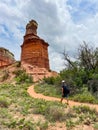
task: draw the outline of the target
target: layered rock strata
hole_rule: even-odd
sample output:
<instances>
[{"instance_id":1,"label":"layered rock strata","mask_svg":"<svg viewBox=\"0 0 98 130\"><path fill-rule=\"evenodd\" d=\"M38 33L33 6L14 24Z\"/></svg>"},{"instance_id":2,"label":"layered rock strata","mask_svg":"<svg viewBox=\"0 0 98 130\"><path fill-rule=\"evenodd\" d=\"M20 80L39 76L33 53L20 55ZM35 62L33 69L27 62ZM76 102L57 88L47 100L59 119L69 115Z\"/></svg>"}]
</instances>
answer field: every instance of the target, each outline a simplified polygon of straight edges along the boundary
<instances>
[{"instance_id":1,"label":"layered rock strata","mask_svg":"<svg viewBox=\"0 0 98 130\"><path fill-rule=\"evenodd\" d=\"M49 63L48 52L48 48L49 44L42 39L37 35L37 31L38 25L36 21L35 20L31 20L26 26L26 32L24 38L23 44L21 46L21 64L22 66L27 72L28 73L33 76L34 81L40 80L41 79L45 77L51 76Z\"/></svg>"},{"instance_id":2,"label":"layered rock strata","mask_svg":"<svg viewBox=\"0 0 98 130\"><path fill-rule=\"evenodd\" d=\"M2 68L12 64L15 62L14 55L13 53L12 53L8 50L2 47L0 47L0 68Z\"/></svg>"},{"instance_id":3,"label":"layered rock strata","mask_svg":"<svg viewBox=\"0 0 98 130\"><path fill-rule=\"evenodd\" d=\"M40 68L44 68L48 70L50 69L49 65L48 52L48 48L49 44L42 39L37 36L37 29L38 25L36 21L32 20L27 24L26 28L26 32L24 38L23 44L21 46L21 62L22 64L27 63L31 65L32 65L36 66Z\"/></svg>"}]
</instances>

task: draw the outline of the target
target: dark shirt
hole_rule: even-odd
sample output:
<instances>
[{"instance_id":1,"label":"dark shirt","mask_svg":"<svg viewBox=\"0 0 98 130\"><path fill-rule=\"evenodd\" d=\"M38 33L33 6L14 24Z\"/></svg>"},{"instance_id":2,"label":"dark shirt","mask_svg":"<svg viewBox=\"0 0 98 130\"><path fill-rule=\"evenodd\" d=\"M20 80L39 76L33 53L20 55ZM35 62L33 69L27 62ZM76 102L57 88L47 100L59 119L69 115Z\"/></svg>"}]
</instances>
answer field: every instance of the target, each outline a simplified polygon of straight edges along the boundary
<instances>
[{"instance_id":1,"label":"dark shirt","mask_svg":"<svg viewBox=\"0 0 98 130\"><path fill-rule=\"evenodd\" d=\"M63 91L63 93L68 94L70 93L70 91L67 85L62 85Z\"/></svg>"}]
</instances>

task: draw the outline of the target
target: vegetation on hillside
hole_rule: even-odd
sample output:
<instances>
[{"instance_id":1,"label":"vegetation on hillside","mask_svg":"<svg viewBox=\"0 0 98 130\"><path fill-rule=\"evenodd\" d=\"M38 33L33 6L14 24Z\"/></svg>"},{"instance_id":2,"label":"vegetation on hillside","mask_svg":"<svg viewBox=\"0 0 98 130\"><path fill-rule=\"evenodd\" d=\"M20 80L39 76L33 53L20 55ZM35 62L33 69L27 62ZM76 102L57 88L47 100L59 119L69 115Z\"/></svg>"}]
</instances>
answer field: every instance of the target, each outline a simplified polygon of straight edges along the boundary
<instances>
[{"instance_id":1,"label":"vegetation on hillside","mask_svg":"<svg viewBox=\"0 0 98 130\"><path fill-rule=\"evenodd\" d=\"M98 113L95 109L91 109L87 106L77 106L79 107L74 106L73 108L68 107L66 104L62 104L59 102L46 101L41 99L35 99L31 97L28 95L27 90L33 81L32 77L27 74L24 70L20 68L20 64L17 64L17 69L11 70L11 72L8 70L0 72L3 74L0 77L1 82L0 87L0 129L3 130L5 129L10 130L49 130L54 124L54 126L59 122L60 122L63 128L67 127L67 130L73 129L77 127L78 125L80 129L81 128L85 125L91 126L97 130L98 128ZM61 97L61 81L64 80L66 81L71 90L70 97L70 99L83 102L96 103L98 103L98 86L97 88L98 82L98 65L97 67L98 59L98 49L93 49L89 47L85 42L84 44L79 50L79 54L78 59L74 62L70 60L69 56L64 51L63 55L65 59L66 62L67 60L66 68L59 73L59 76L55 77L45 78L43 80L40 84L35 87L35 90L49 96ZM12 74L14 75L13 80L9 83L3 83L8 80L11 75ZM36 117L37 114L37 119Z\"/></svg>"},{"instance_id":2,"label":"vegetation on hillside","mask_svg":"<svg viewBox=\"0 0 98 130\"><path fill-rule=\"evenodd\" d=\"M1 130L5 129L10 130L48 130L51 128L49 127L55 126L56 122L60 121L59 122L64 125L63 126L63 128L67 127L68 130L72 128L74 130L74 126L75 128L78 124L81 128L81 125L89 125L97 128L98 120L98 114L95 109L90 109L90 108L86 106L82 106L76 107L76 106L72 108L68 107L67 106L66 104L62 104L59 102L46 101L41 99L35 99L29 96L27 92L27 89L29 85L30 87L30 83L24 83L22 84L18 84L14 85L10 84L4 84L0 85L0 128ZM36 118L36 116L38 117L40 118Z\"/></svg>"},{"instance_id":3,"label":"vegetation on hillside","mask_svg":"<svg viewBox=\"0 0 98 130\"><path fill-rule=\"evenodd\" d=\"M60 76L54 77L44 78L44 82L39 85L39 88L38 86L35 88L36 92L41 92L42 90L44 94L55 96L59 97L61 93L61 81L64 80L66 81L71 91L70 96L70 98L76 101L82 102L97 103L98 103L98 48L93 49L95 48L88 46L84 41L84 44L79 46L81 47L78 49L78 53L77 57L75 61L72 61L68 54L67 54L64 50L63 55L66 65L65 69L60 72L59 75Z\"/></svg>"},{"instance_id":4,"label":"vegetation on hillside","mask_svg":"<svg viewBox=\"0 0 98 130\"><path fill-rule=\"evenodd\" d=\"M72 92L76 93L82 89L83 87L87 87L90 92L97 97L98 95L98 86L97 88L98 82L98 48L93 49L95 48L91 46L90 46L84 42L84 44L79 46L77 58L74 62L70 60L70 59L68 55L65 51L64 51L63 55L66 62L67 60L66 69L64 69L64 70L60 72L60 76L66 80L70 86L74 91Z\"/></svg>"}]
</instances>

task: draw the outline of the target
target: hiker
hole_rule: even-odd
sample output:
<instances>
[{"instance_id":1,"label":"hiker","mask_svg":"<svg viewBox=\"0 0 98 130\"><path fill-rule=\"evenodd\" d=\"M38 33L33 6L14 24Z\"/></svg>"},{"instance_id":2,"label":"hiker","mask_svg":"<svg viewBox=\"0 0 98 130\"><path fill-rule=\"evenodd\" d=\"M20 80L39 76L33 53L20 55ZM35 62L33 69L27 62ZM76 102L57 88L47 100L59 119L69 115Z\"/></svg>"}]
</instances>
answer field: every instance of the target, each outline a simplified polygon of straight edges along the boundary
<instances>
[{"instance_id":1,"label":"hiker","mask_svg":"<svg viewBox=\"0 0 98 130\"><path fill-rule=\"evenodd\" d=\"M69 104L68 101L69 103L68 98L68 96L70 92L70 91L65 81L63 79L62 82L62 93L61 104L64 98L68 99L67 100L67 104Z\"/></svg>"}]
</instances>

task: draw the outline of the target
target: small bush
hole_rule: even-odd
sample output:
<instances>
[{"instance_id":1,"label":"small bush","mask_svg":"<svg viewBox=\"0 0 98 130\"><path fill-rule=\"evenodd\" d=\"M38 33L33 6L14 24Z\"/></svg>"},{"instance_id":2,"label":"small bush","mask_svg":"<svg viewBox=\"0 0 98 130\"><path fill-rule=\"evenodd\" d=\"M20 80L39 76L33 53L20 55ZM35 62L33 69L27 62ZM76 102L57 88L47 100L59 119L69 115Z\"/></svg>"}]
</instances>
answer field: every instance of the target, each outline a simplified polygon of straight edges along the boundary
<instances>
[{"instance_id":1,"label":"small bush","mask_svg":"<svg viewBox=\"0 0 98 130\"><path fill-rule=\"evenodd\" d=\"M89 85L88 89L90 92L98 98L98 79L95 79L88 81L88 87ZM98 77L98 74L97 75Z\"/></svg>"},{"instance_id":2,"label":"small bush","mask_svg":"<svg viewBox=\"0 0 98 130\"><path fill-rule=\"evenodd\" d=\"M13 71L13 75L14 73L16 78L17 77L21 75L21 74L25 72L25 70L18 69L18 70Z\"/></svg>"},{"instance_id":3,"label":"small bush","mask_svg":"<svg viewBox=\"0 0 98 130\"><path fill-rule=\"evenodd\" d=\"M21 62L19 61L17 61L16 67L20 67L21 66Z\"/></svg>"},{"instance_id":4,"label":"small bush","mask_svg":"<svg viewBox=\"0 0 98 130\"><path fill-rule=\"evenodd\" d=\"M7 89L15 86L11 84L6 83L8 84L0 84L0 89Z\"/></svg>"},{"instance_id":5,"label":"small bush","mask_svg":"<svg viewBox=\"0 0 98 130\"><path fill-rule=\"evenodd\" d=\"M83 113L87 114L85 113L95 114L96 112L96 110L94 109L92 109L88 106L82 105L84 106L80 105L82 106L74 106L73 108L76 112L76 113L80 114Z\"/></svg>"},{"instance_id":6,"label":"small bush","mask_svg":"<svg viewBox=\"0 0 98 130\"><path fill-rule=\"evenodd\" d=\"M15 120L14 118L14 120L10 120L10 122L5 122L4 124L10 128L14 128L22 130L36 130L36 124L34 124L34 123L30 121L26 121L25 118L20 119L18 120L19 119Z\"/></svg>"},{"instance_id":7,"label":"small bush","mask_svg":"<svg viewBox=\"0 0 98 130\"><path fill-rule=\"evenodd\" d=\"M84 106L80 105L82 106L77 106L73 107L74 111L77 113L78 119L77 121L79 124L82 123L86 125L89 125L94 123L98 121L98 114L96 110L95 109L91 109L91 108L87 106Z\"/></svg>"},{"instance_id":8,"label":"small bush","mask_svg":"<svg viewBox=\"0 0 98 130\"><path fill-rule=\"evenodd\" d=\"M15 76L16 74L15 78L18 84L19 83L25 83L23 82L29 83L33 83L33 79L32 76L28 75L25 71L26 70L16 70L18 71L14 71Z\"/></svg>"},{"instance_id":9,"label":"small bush","mask_svg":"<svg viewBox=\"0 0 98 130\"><path fill-rule=\"evenodd\" d=\"M0 97L0 107L5 107L6 109L9 105L9 103L6 98L2 97Z\"/></svg>"},{"instance_id":10,"label":"small bush","mask_svg":"<svg viewBox=\"0 0 98 130\"><path fill-rule=\"evenodd\" d=\"M98 123L97 123L95 124L94 124L93 128L94 126L94 130L98 130Z\"/></svg>"},{"instance_id":11,"label":"small bush","mask_svg":"<svg viewBox=\"0 0 98 130\"><path fill-rule=\"evenodd\" d=\"M48 126L48 122L47 121L43 122L39 121L37 124L38 127L39 125L40 130L47 130Z\"/></svg>"},{"instance_id":12,"label":"small bush","mask_svg":"<svg viewBox=\"0 0 98 130\"><path fill-rule=\"evenodd\" d=\"M3 73L2 79L1 80L2 82L8 79L9 75L9 73L6 69Z\"/></svg>"},{"instance_id":13,"label":"small bush","mask_svg":"<svg viewBox=\"0 0 98 130\"><path fill-rule=\"evenodd\" d=\"M97 103L97 99L95 99L95 97L88 92L84 93L75 95L72 99L75 101L84 102L93 103Z\"/></svg>"},{"instance_id":14,"label":"small bush","mask_svg":"<svg viewBox=\"0 0 98 130\"><path fill-rule=\"evenodd\" d=\"M55 106L52 106L48 107L46 117L49 121L54 121L52 122L59 121L63 121L65 118L64 108L54 105Z\"/></svg>"},{"instance_id":15,"label":"small bush","mask_svg":"<svg viewBox=\"0 0 98 130\"><path fill-rule=\"evenodd\" d=\"M61 88L56 86L47 84L43 84L43 85L40 84L34 87L34 88L37 93L42 93L43 95L55 97L61 97Z\"/></svg>"},{"instance_id":16,"label":"small bush","mask_svg":"<svg viewBox=\"0 0 98 130\"><path fill-rule=\"evenodd\" d=\"M45 83L54 85L55 81L55 78L54 77L50 77L46 78L46 76L44 79Z\"/></svg>"},{"instance_id":17,"label":"small bush","mask_svg":"<svg viewBox=\"0 0 98 130\"><path fill-rule=\"evenodd\" d=\"M36 124L30 121L26 121L23 119L21 119L21 120L17 122L17 124L20 129L27 130L36 130ZM23 120L23 121L22 122L22 120Z\"/></svg>"},{"instance_id":18,"label":"small bush","mask_svg":"<svg viewBox=\"0 0 98 130\"><path fill-rule=\"evenodd\" d=\"M45 115L46 110L48 106L47 102L46 102L43 100L38 100L38 102L37 100L35 104L33 104L34 110L32 111L36 114L40 114Z\"/></svg>"},{"instance_id":19,"label":"small bush","mask_svg":"<svg viewBox=\"0 0 98 130\"><path fill-rule=\"evenodd\" d=\"M5 107L0 107L0 126L1 126L1 122L3 124L3 122L7 121L12 118L11 114L9 112L8 108ZM2 130L0 129L0 130ZM1 128L1 127L0 127Z\"/></svg>"},{"instance_id":20,"label":"small bush","mask_svg":"<svg viewBox=\"0 0 98 130\"><path fill-rule=\"evenodd\" d=\"M74 126L75 128L75 122L71 121L73 120L69 120L65 122L67 123L66 124L67 130L71 130Z\"/></svg>"}]
</instances>

